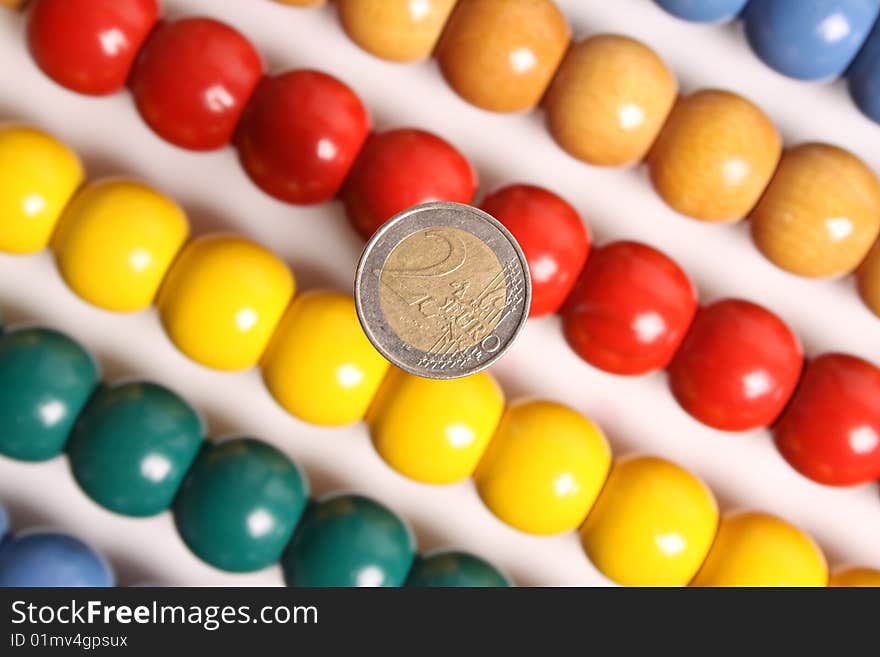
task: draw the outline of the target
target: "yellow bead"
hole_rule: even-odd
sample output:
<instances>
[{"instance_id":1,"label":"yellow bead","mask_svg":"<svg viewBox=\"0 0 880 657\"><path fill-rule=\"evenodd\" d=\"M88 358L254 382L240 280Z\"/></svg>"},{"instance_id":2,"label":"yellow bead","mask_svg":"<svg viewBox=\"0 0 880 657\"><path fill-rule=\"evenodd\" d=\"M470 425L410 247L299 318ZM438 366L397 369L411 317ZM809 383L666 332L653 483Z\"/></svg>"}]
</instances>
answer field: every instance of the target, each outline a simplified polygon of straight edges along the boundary
<instances>
[{"instance_id":1,"label":"yellow bead","mask_svg":"<svg viewBox=\"0 0 880 657\"><path fill-rule=\"evenodd\" d=\"M415 61L429 57L457 0L337 0L337 8L343 28L348 36L364 50L383 59L400 62Z\"/></svg>"},{"instance_id":2,"label":"yellow bead","mask_svg":"<svg viewBox=\"0 0 880 657\"><path fill-rule=\"evenodd\" d=\"M828 580L827 567L823 554L810 537L794 526L774 516L759 512L733 512L725 516L721 521L716 539L702 568L693 582L693 586L825 586Z\"/></svg>"},{"instance_id":3,"label":"yellow bead","mask_svg":"<svg viewBox=\"0 0 880 657\"><path fill-rule=\"evenodd\" d=\"M163 279L187 237L189 228L185 214L173 201L143 184L129 180L110 179L86 185L74 198L63 214L52 240L60 273L73 291L87 301L102 308L120 312L139 311L151 305Z\"/></svg>"},{"instance_id":4,"label":"yellow bead","mask_svg":"<svg viewBox=\"0 0 880 657\"><path fill-rule=\"evenodd\" d=\"M684 586L691 580L700 567L712 543L718 521L718 508L712 493L698 478L675 464L658 458L634 456L625 458L615 463L594 507L581 529L581 539L587 555L600 571L615 582L625 585L646 586Z\"/></svg>"},{"instance_id":5,"label":"yellow bead","mask_svg":"<svg viewBox=\"0 0 880 657\"><path fill-rule=\"evenodd\" d=\"M861 567L852 567L838 570L832 574L829 580L829 586L834 587L880 587L880 571L874 569Z\"/></svg>"},{"instance_id":6,"label":"yellow bead","mask_svg":"<svg viewBox=\"0 0 880 657\"><path fill-rule=\"evenodd\" d=\"M489 509L504 522L522 531L533 534L553 534L576 529L583 521L596 499L608 473L611 461L611 451L601 431L585 417L563 405L547 401L528 401L514 404L508 408L474 475L478 492Z\"/></svg>"},{"instance_id":7,"label":"yellow bead","mask_svg":"<svg viewBox=\"0 0 880 657\"><path fill-rule=\"evenodd\" d=\"M185 354L201 364L220 370L240 370L256 365L294 292L294 279L288 267L275 255L261 246L234 235L216 234L197 238L188 244L172 267L160 291L157 304L162 322L172 342Z\"/></svg>"},{"instance_id":8,"label":"yellow bead","mask_svg":"<svg viewBox=\"0 0 880 657\"><path fill-rule=\"evenodd\" d=\"M310 423L327 426L341 426L362 420L389 366L388 362L375 350L365 335L358 320L353 300L349 295L324 291L312 291L299 296L285 314L262 360L263 378L270 392L279 404L292 414Z\"/></svg>"},{"instance_id":9,"label":"yellow bead","mask_svg":"<svg viewBox=\"0 0 880 657\"><path fill-rule=\"evenodd\" d=\"M464 480L472 474L497 426L503 412L504 400L502 390L488 373L482 372L464 378L448 380L433 380L412 375L396 368L391 368L367 414L367 420L374 445L381 456L389 465L407 477L426 483L445 484Z\"/></svg>"},{"instance_id":10,"label":"yellow bead","mask_svg":"<svg viewBox=\"0 0 880 657\"><path fill-rule=\"evenodd\" d=\"M83 168L76 154L65 145L44 132L24 126L9 125L0 128L0 251L21 254L37 252L46 247L62 211L83 179Z\"/></svg>"}]
</instances>

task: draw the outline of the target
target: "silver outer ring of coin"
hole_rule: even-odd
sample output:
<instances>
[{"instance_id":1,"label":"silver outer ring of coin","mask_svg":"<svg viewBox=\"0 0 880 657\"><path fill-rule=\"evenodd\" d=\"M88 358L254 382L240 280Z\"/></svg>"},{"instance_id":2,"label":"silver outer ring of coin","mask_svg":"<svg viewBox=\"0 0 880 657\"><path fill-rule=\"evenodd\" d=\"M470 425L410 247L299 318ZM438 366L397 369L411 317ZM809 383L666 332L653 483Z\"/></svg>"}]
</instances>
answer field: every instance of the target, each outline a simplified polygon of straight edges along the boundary
<instances>
[{"instance_id":1,"label":"silver outer ring of coin","mask_svg":"<svg viewBox=\"0 0 880 657\"><path fill-rule=\"evenodd\" d=\"M495 362L509 349L521 332L528 317L531 299L531 281L528 265L523 251L511 233L491 215L469 205L451 202L431 202L412 207L395 215L380 227L367 244L358 263L354 285L354 296L358 318L365 333L375 348L394 365L412 374L433 379L455 379L484 370ZM474 235L491 249L502 266L514 258L519 266L517 270L522 276L523 295L519 316L514 312L508 313L493 330L502 345L497 351L474 366L463 369L433 369L417 365L420 360L431 355L404 342L389 325L381 308L379 276L368 274L372 271L382 271L389 255L400 242L413 233L433 227L455 227Z\"/></svg>"}]
</instances>

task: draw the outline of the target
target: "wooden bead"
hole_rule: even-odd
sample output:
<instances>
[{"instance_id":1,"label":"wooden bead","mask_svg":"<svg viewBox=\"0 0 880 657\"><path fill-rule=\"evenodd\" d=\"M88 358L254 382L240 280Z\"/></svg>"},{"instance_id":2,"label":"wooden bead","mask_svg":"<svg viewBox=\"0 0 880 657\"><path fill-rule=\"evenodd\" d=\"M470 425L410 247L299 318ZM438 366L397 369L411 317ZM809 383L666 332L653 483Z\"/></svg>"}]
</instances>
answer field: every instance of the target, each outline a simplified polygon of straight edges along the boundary
<instances>
[{"instance_id":1,"label":"wooden bead","mask_svg":"<svg viewBox=\"0 0 880 657\"><path fill-rule=\"evenodd\" d=\"M723 516L709 554L690 586L703 587L782 587L825 586L828 581L827 563L821 550L810 537L798 528L770 514L751 511L733 511Z\"/></svg>"},{"instance_id":2,"label":"wooden bead","mask_svg":"<svg viewBox=\"0 0 880 657\"><path fill-rule=\"evenodd\" d=\"M880 231L880 186L875 175L863 162L847 151L830 145L813 143L799 145L786 151L768 188L751 215L753 240L764 255L779 267L801 276L816 277L840 275L853 271L863 259Z\"/></svg>"},{"instance_id":3,"label":"wooden bead","mask_svg":"<svg viewBox=\"0 0 880 657\"><path fill-rule=\"evenodd\" d=\"M24 0L0 0L0 5L12 9L18 9L24 4Z\"/></svg>"},{"instance_id":4,"label":"wooden bead","mask_svg":"<svg viewBox=\"0 0 880 657\"><path fill-rule=\"evenodd\" d=\"M417 3L410 0L337 0L337 8L344 31L361 48L378 57L388 60L402 62L421 60L430 55L457 0L421 0Z\"/></svg>"},{"instance_id":5,"label":"wooden bead","mask_svg":"<svg viewBox=\"0 0 880 657\"><path fill-rule=\"evenodd\" d=\"M701 90L678 100L648 157L651 179L659 195L675 210L690 217L712 222L735 221L743 218L752 209L769 182L781 155L781 138L775 127L764 113L747 99L732 93L718 90Z\"/></svg>"},{"instance_id":6,"label":"wooden bead","mask_svg":"<svg viewBox=\"0 0 880 657\"><path fill-rule=\"evenodd\" d=\"M864 260L858 271L858 286L859 292L864 302L874 313L880 317L880 239L869 253L868 257Z\"/></svg>"},{"instance_id":7,"label":"wooden bead","mask_svg":"<svg viewBox=\"0 0 880 657\"><path fill-rule=\"evenodd\" d=\"M567 48L570 37L570 30L563 15L551 0L461 0L452 15L437 48L438 62L447 81L458 94L470 103L487 110L505 112L526 110L535 106L543 95Z\"/></svg>"},{"instance_id":8,"label":"wooden bead","mask_svg":"<svg viewBox=\"0 0 880 657\"><path fill-rule=\"evenodd\" d=\"M863 567L850 567L837 570L830 576L828 585L831 587L880 587L880 570Z\"/></svg>"},{"instance_id":9,"label":"wooden bead","mask_svg":"<svg viewBox=\"0 0 880 657\"><path fill-rule=\"evenodd\" d=\"M551 85L545 103L549 131L559 145L571 155L588 163L605 166L625 165L641 160L649 150L674 104L677 94L677 82L672 72L655 52L640 42L623 36L600 35L581 42L570 49Z\"/></svg>"}]
</instances>

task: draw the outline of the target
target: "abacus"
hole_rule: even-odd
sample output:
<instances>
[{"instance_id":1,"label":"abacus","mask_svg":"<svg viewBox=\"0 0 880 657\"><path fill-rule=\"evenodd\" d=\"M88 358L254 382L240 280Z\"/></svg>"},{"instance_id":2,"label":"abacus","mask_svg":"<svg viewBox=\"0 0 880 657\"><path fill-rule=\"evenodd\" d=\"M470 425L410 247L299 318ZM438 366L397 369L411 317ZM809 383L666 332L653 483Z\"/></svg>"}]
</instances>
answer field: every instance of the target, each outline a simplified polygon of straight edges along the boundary
<instances>
[{"instance_id":1,"label":"abacus","mask_svg":"<svg viewBox=\"0 0 880 657\"><path fill-rule=\"evenodd\" d=\"M4 251L27 254L50 246L62 279L78 296L104 311L141 312L155 302L164 331L179 351L201 365L224 372L259 367L269 392L287 412L314 425L346 425L365 418L376 451L393 470L424 484L454 484L473 497L468 478L489 510L513 528L571 547L578 527L585 554L606 578L622 584L825 584L828 575L823 555L797 527L766 513L719 513L714 496L701 480L672 462L659 442L654 455L612 459L604 432L582 414L554 401L508 402L488 373L453 382L431 382L390 369L363 339L348 296L320 291L301 292L285 262L252 240L253 227L244 219L235 234L202 231L190 241L186 215L172 199L135 180L94 178L82 187L83 167L69 147L38 128L17 124L0 132L0 161L13 184L13 205L37 220L25 225L11 212L0 237ZM669 390L691 420L671 405L663 412L690 431L756 431L766 445L770 426L780 452L799 472L822 484L863 487L844 493L868 507L871 483L880 478L880 375L868 336L863 345L843 330L838 344L809 339L807 353L774 304L757 304L734 292L707 303L677 261L636 235L609 234L598 249L569 198L523 182L496 190L479 203L519 238L533 269L534 318L559 312L562 323L537 319L551 372L541 375L524 357L530 338L498 368L504 388L535 395L557 364L580 357L601 373L574 362L579 386L589 380L609 390L646 389L668 372ZM880 188L866 163L840 147L816 143L783 149L775 127L757 106L733 91L697 91L678 98L671 71L649 48L630 38L597 35L567 50L568 28L552 2L491 2L436 3L440 15L419 52L381 53L392 60L425 57L436 41L439 67L457 93L477 106L499 112L530 109L543 97L550 132L565 150L593 165L621 165L647 158L652 184L670 207L708 222L728 222L749 215L754 242L773 262L804 277L857 274L863 300L872 307L878 260L870 248L880 229ZM473 166L443 133L407 128L370 132L368 106L337 76L303 68L262 78L258 52L232 25L202 18L170 20L153 29L156 13L146 13L124 65L109 82L78 75L90 65L53 53L51 2L35 2L26 19L31 54L54 80L83 93L106 94L128 83L144 122L167 141L189 150L214 150L232 141L243 169L261 190L290 205L325 204L338 194L355 229L365 238L398 209L436 197L469 203L487 166ZM646 130L632 138L586 139L572 116L601 116L616 107L579 103L609 82L596 62L610 60L634 75L662 83L634 108ZM529 51L535 76L505 81L504 75L474 77L464 43L487 34L487 53L513 48L509 38L524 21L547 21L549 38ZM222 55L242 64L240 80L203 80L206 103L192 107L168 95L183 80L202 79L206 49L192 46L213 39ZM372 3L339 2L341 22L358 43L374 51L362 22ZM298 20L327 21L329 11L265 5L266 16L300 12ZM540 583L528 567L503 565L517 582ZM876 332L876 318L860 307L857 326ZM647 491L657 488L674 501L646 504ZM693 171L711 171L721 165L721 179L694 180ZM612 444L623 421L617 408L610 416ZM856 302L855 291L833 286L842 303ZM469 114L475 123L507 120L495 114ZM16 452L14 437L0 450L12 457L35 458ZM790 488L825 495L798 478ZM717 226L706 238L708 248L724 239ZM660 537L651 533L654 522L674 527ZM281 217L291 207L263 199ZM275 247L279 225L260 240ZM763 561L793 564L790 569L755 566ZM310 97L322 107L295 114ZM228 148L215 159L231 172ZM510 128L535 129L521 115ZM803 293L825 283L799 281ZM591 167L561 159L577 173ZM596 175L632 177L629 169ZM97 108L106 99L76 99ZM196 369L201 377L232 376ZM785 276L764 266L762 276ZM625 381L606 373L644 377ZM30 210L20 198L38 199Z\"/></svg>"}]
</instances>

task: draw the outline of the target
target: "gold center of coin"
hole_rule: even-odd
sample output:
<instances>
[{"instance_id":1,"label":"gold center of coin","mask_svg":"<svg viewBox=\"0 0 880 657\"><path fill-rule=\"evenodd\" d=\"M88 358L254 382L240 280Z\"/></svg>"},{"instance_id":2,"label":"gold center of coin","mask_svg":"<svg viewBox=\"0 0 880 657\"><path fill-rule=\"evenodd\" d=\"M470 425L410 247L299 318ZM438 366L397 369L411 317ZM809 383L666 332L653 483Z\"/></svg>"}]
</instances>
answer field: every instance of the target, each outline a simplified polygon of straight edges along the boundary
<instances>
[{"instance_id":1,"label":"gold center of coin","mask_svg":"<svg viewBox=\"0 0 880 657\"><path fill-rule=\"evenodd\" d=\"M453 354L478 344L490 334L503 317L507 294L507 284L503 268L494 252L476 236L459 228L436 227L420 230L406 237L389 254L380 276L380 303L387 322L403 341L416 349L433 354Z\"/></svg>"}]
</instances>

